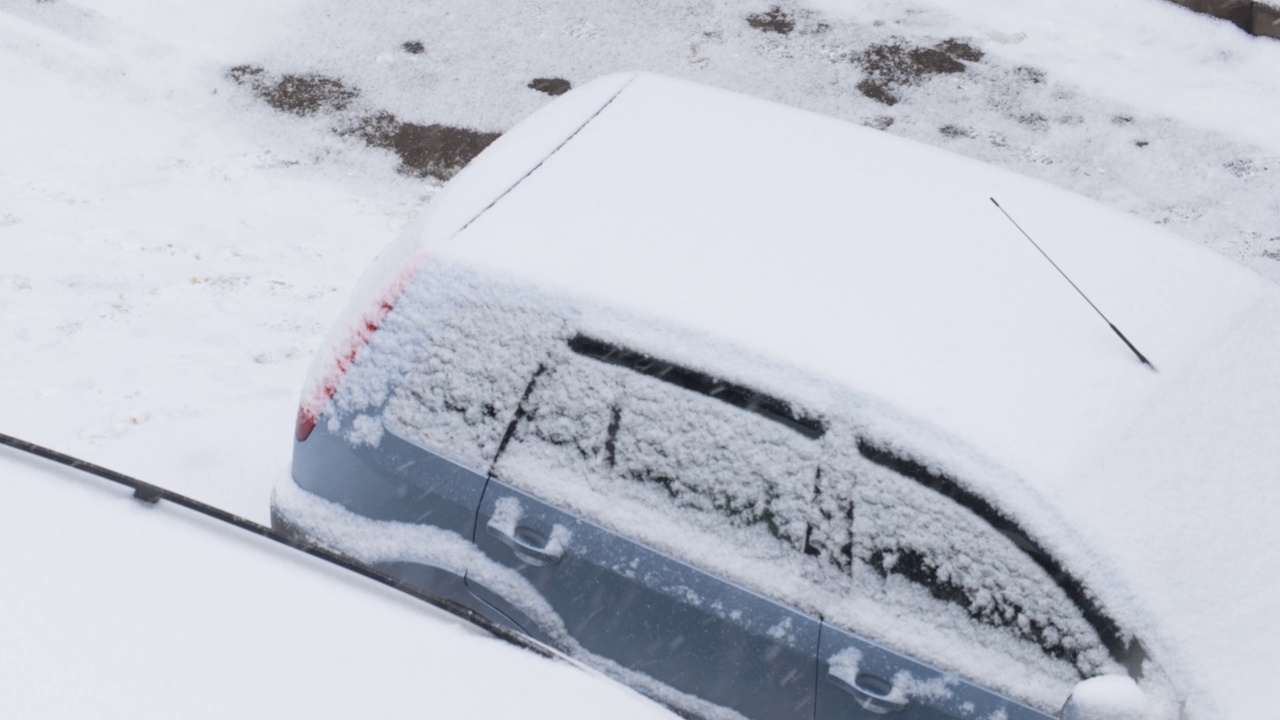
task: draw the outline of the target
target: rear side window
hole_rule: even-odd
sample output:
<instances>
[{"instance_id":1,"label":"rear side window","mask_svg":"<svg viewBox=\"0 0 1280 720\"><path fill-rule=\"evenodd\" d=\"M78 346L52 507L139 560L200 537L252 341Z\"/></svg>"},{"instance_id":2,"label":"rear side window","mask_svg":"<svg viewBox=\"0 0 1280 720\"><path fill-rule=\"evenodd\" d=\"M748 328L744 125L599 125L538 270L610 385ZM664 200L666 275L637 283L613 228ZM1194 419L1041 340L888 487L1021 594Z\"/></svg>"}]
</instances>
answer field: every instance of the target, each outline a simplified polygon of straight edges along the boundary
<instances>
[{"instance_id":1,"label":"rear side window","mask_svg":"<svg viewBox=\"0 0 1280 720\"><path fill-rule=\"evenodd\" d=\"M984 639L984 644L1001 646L1009 657L1020 657L1030 650L1073 669L1082 678L1116 668L1095 618L1090 618L1051 572L1054 568L1036 560L1035 549L1012 525L1003 532L985 517L945 494L947 478L929 472L922 466L860 440L859 451L865 461L855 473L834 475L824 489L830 495L844 498L850 508L848 555L854 590L887 606L930 620L945 632L947 628Z\"/></svg>"},{"instance_id":2,"label":"rear side window","mask_svg":"<svg viewBox=\"0 0 1280 720\"><path fill-rule=\"evenodd\" d=\"M557 497L592 518L610 525L607 508L599 508L599 498L636 502L682 518L684 523L723 537L747 537L799 557L803 555L820 451L821 424L784 401L679 365L578 335L562 344L530 393L522 419L496 465L503 480ZM682 547L677 554L696 563L698 554L725 554L728 546L722 542L716 547Z\"/></svg>"}]
</instances>

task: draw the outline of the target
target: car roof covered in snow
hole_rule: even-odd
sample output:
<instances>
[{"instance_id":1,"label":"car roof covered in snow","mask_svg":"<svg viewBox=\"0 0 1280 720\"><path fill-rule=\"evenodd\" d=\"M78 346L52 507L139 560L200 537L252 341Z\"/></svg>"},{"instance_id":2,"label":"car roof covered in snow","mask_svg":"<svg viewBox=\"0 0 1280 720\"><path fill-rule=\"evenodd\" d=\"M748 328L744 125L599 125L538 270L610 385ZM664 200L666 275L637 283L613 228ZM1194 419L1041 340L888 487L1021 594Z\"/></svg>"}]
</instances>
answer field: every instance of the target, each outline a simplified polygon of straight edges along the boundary
<instances>
[{"instance_id":1,"label":"car roof covered in snow","mask_svg":"<svg viewBox=\"0 0 1280 720\"><path fill-rule=\"evenodd\" d=\"M1167 663L1176 680L1215 689L1228 717L1256 717L1250 687L1280 663L1280 596L1274 581L1241 572L1241 552L1274 566L1280 533L1266 521L1280 511L1280 445L1268 432L1280 424L1280 291L1254 274L1148 223L1031 179L877 131L747 97L648 74L612 75L567 94L498 140L442 192L416 238L424 252L702 332L877 399L959 439L1022 478L1107 555L1118 585L1133 586L1139 605L1160 610L1143 639L1192 664ZM993 197L1159 370L1142 365L1105 322L992 202ZM1211 606L1251 618L1253 622L1206 617Z\"/></svg>"}]
</instances>

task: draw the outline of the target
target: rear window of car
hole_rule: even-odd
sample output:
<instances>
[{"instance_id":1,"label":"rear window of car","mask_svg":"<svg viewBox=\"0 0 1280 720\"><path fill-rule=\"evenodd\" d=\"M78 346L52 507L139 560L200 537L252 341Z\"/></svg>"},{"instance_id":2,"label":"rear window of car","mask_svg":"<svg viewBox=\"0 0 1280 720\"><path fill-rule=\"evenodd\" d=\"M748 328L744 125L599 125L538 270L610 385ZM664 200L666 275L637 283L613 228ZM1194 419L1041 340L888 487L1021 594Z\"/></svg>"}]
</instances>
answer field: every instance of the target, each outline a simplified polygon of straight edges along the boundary
<instances>
[{"instance_id":1,"label":"rear window of car","mask_svg":"<svg viewBox=\"0 0 1280 720\"><path fill-rule=\"evenodd\" d=\"M519 403L534 374L546 360L545 346L561 332L562 322L551 315L514 304L460 300L455 305L433 305L410 339L417 347L417 357L383 410L383 424L393 433L482 473L488 472Z\"/></svg>"}]
</instances>

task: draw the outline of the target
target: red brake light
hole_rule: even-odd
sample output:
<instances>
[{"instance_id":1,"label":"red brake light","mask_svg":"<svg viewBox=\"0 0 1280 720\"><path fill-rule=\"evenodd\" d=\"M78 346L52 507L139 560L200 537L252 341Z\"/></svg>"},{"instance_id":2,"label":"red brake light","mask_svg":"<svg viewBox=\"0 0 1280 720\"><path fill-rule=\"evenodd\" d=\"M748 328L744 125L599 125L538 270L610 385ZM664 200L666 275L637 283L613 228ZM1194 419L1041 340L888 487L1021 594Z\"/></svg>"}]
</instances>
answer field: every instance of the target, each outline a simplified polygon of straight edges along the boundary
<instances>
[{"instance_id":1,"label":"red brake light","mask_svg":"<svg viewBox=\"0 0 1280 720\"><path fill-rule=\"evenodd\" d=\"M295 425L295 437L298 442L305 441L330 406L330 401L337 393L343 376L355 365L357 358L384 321L417 269L420 258L407 258L393 253L390 266L392 278L375 297L381 297L361 314L358 321L347 327L345 337L330 342L335 343L321 353L332 353L328 362L315 367L306 387L299 407ZM375 262L375 267L365 273L377 275L384 274ZM366 301L353 299L349 309Z\"/></svg>"},{"instance_id":2,"label":"red brake light","mask_svg":"<svg viewBox=\"0 0 1280 720\"><path fill-rule=\"evenodd\" d=\"M295 436L298 442L305 441L314 429L326 401L335 396L340 379L354 364L359 353L367 344L372 336L379 328L382 321L393 308L392 300L398 295L398 287L391 298L383 301L363 320L362 326L358 326L346 343L346 347L338 352L332 367L316 395L310 404L304 402L299 408L295 425Z\"/></svg>"},{"instance_id":3,"label":"red brake light","mask_svg":"<svg viewBox=\"0 0 1280 720\"><path fill-rule=\"evenodd\" d=\"M314 429L318 420L314 413L304 408L300 407L297 414L295 430L295 437L298 442L302 442L306 440Z\"/></svg>"}]
</instances>

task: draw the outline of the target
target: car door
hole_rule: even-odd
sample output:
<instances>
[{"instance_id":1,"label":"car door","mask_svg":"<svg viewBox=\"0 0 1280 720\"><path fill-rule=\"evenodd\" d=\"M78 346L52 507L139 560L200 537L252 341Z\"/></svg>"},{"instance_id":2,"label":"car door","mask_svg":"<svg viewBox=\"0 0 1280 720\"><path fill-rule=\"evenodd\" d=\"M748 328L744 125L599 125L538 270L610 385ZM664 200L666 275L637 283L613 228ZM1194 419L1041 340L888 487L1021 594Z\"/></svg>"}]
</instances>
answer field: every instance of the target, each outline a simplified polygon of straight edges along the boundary
<instances>
[{"instance_id":1,"label":"car door","mask_svg":"<svg viewBox=\"0 0 1280 720\"><path fill-rule=\"evenodd\" d=\"M616 664L623 678L673 705L697 712L705 703L733 708L754 719L811 717L818 630L817 621L549 505L501 481L491 479L482 502L475 541L488 558L520 574L538 598L505 595L485 586L484 577L470 572L466 582L475 595L543 641ZM675 697L670 690L698 699ZM671 689L658 688L652 680Z\"/></svg>"},{"instance_id":2,"label":"car door","mask_svg":"<svg viewBox=\"0 0 1280 720\"><path fill-rule=\"evenodd\" d=\"M607 348L580 343L554 355L533 384L485 491L476 525L475 542L493 562L519 575L520 584L493 574L507 589L494 587L476 572L467 574L472 592L538 637L598 659L598 664L679 708L701 716L713 705L730 707L751 718L812 718L819 621L729 579L738 557L753 550L803 558L804 521L788 516L812 491L819 452L812 439L779 421L690 388L684 369L633 353L602 358ZM721 384L720 396L742 389Z\"/></svg>"}]
</instances>

